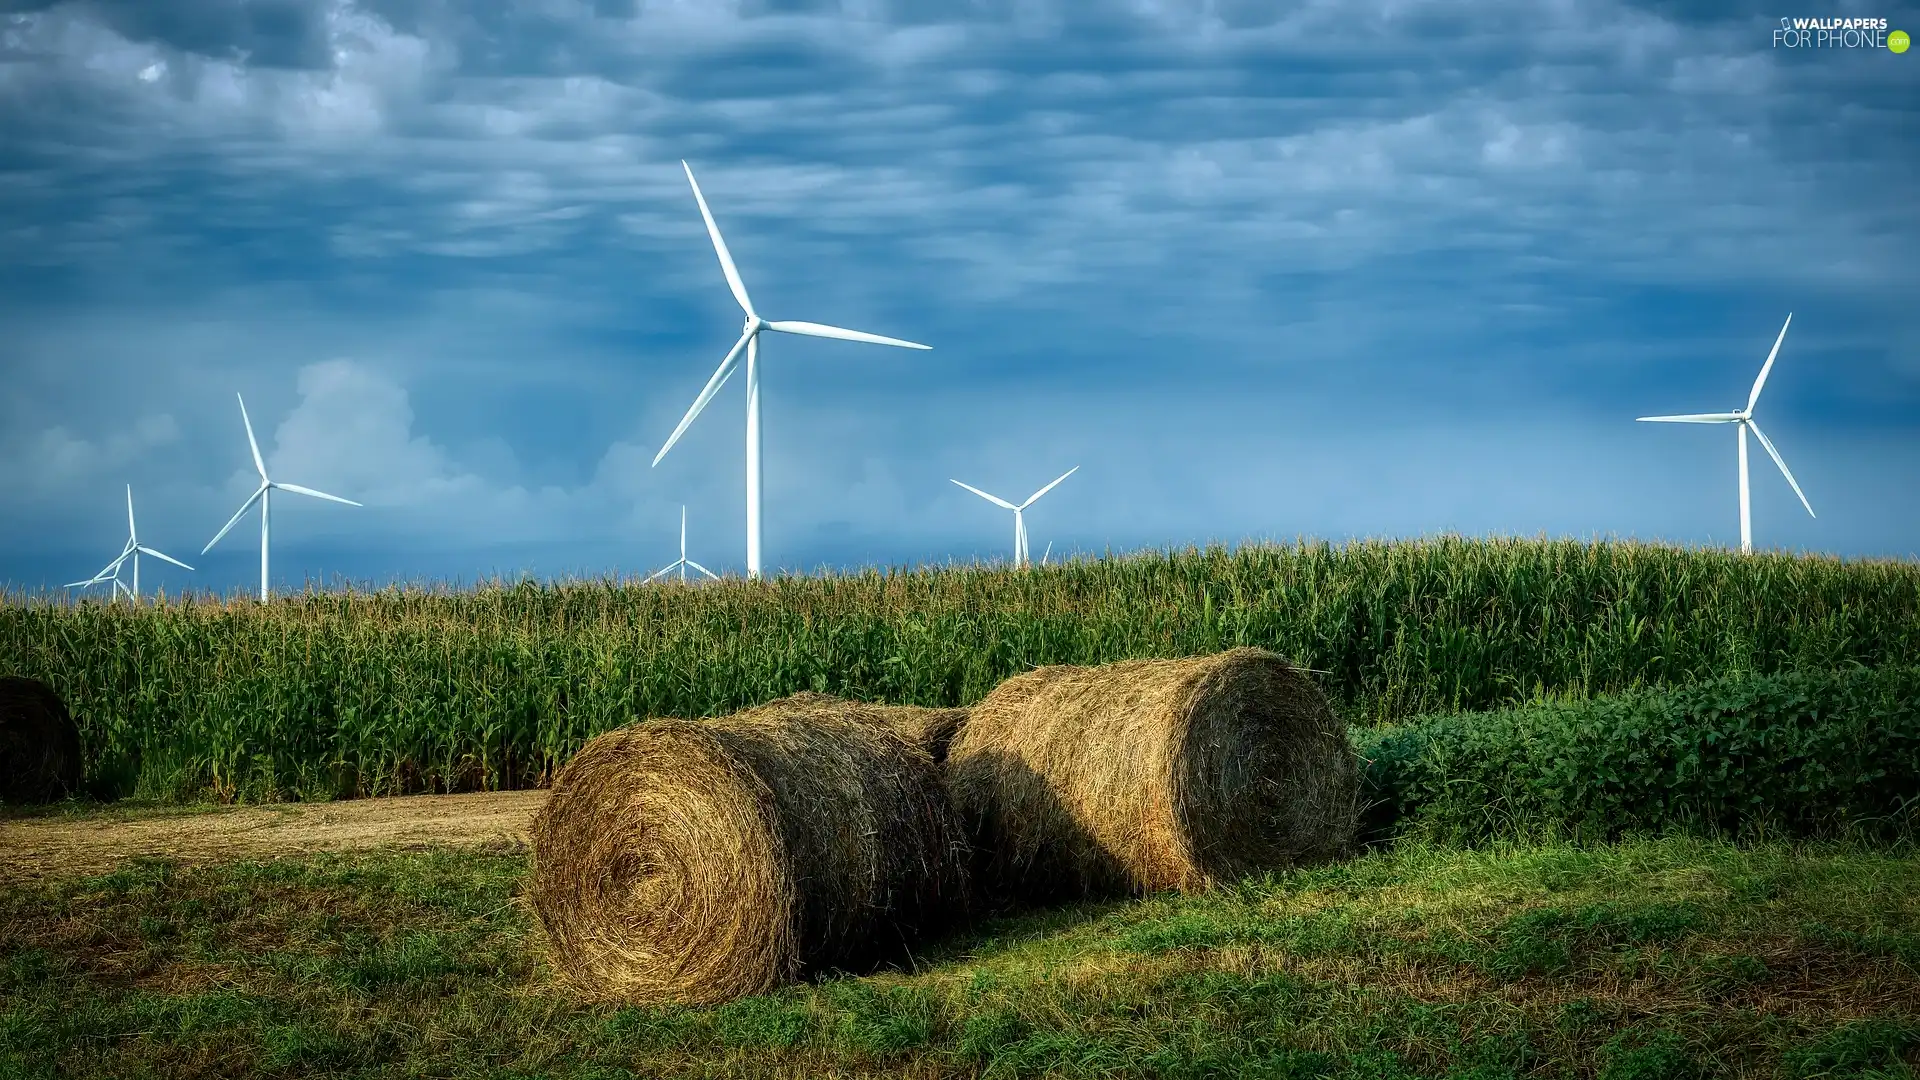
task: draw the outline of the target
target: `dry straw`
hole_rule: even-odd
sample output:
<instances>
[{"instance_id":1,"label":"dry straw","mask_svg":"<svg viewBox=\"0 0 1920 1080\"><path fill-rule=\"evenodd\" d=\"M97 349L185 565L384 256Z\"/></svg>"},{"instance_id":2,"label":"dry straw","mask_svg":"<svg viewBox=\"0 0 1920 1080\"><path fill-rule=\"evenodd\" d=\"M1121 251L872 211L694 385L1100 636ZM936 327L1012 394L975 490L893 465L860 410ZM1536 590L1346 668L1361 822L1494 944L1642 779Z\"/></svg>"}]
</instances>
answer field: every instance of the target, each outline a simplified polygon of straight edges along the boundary
<instances>
[{"instance_id":1,"label":"dry straw","mask_svg":"<svg viewBox=\"0 0 1920 1080\"><path fill-rule=\"evenodd\" d=\"M589 742L556 776L551 795L532 826L533 868L527 888L559 975L592 996L638 1004L711 1004L763 991L811 972L835 968L858 971L904 955L913 940L953 925L966 912L968 854L963 834L930 755L890 729L878 710L811 694L707 721L657 720L612 731Z\"/></svg>"},{"instance_id":2,"label":"dry straw","mask_svg":"<svg viewBox=\"0 0 1920 1080\"><path fill-rule=\"evenodd\" d=\"M76 792L81 783L83 762L77 729L64 702L50 686L37 679L18 676L0 677L0 801L17 803L46 802Z\"/></svg>"},{"instance_id":3,"label":"dry straw","mask_svg":"<svg viewBox=\"0 0 1920 1080\"><path fill-rule=\"evenodd\" d=\"M973 707L947 758L948 785L976 846L975 881L989 901L1027 903L1177 889L1192 892L1258 872L1337 857L1349 850L1355 837L1358 772L1344 726L1310 678L1273 653L1245 648L1199 658L1123 662L1099 667L1052 666L1012 677Z\"/></svg>"},{"instance_id":4,"label":"dry straw","mask_svg":"<svg viewBox=\"0 0 1920 1080\"><path fill-rule=\"evenodd\" d=\"M951 742L967 719L966 708L937 708L860 703L860 707L873 711L890 729L926 751L937 761L945 761ZM827 703L852 704L842 699L809 691L804 691L779 700L793 704Z\"/></svg>"}]
</instances>

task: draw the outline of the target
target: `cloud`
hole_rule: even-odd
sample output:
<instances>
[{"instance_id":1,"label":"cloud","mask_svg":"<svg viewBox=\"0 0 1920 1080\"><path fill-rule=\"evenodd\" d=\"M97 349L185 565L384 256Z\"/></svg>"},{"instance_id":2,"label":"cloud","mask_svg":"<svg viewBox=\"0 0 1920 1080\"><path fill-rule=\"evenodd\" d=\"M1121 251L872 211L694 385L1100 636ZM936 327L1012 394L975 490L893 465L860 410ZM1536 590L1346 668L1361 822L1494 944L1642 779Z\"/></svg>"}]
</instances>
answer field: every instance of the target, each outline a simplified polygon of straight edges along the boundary
<instances>
[{"instance_id":1,"label":"cloud","mask_svg":"<svg viewBox=\"0 0 1920 1080\"><path fill-rule=\"evenodd\" d=\"M129 429L109 432L91 439L80 436L61 423L41 430L23 447L17 443L4 449L5 456L26 466L14 474L16 482L25 486L30 493L43 496L72 489L76 481L98 477L136 462L145 452L170 445L180 438L180 431L172 415L165 413L150 413L137 418Z\"/></svg>"},{"instance_id":2,"label":"cloud","mask_svg":"<svg viewBox=\"0 0 1920 1080\"><path fill-rule=\"evenodd\" d=\"M379 515L373 535L409 546L459 542L488 545L589 540L624 531L640 518L654 523L668 502L645 482L651 452L620 440L605 446L586 479L578 484L523 482L529 471L508 442L492 435L470 444L470 461L419 431L406 387L373 366L350 359L338 358L305 366L298 374L299 400L262 445L270 475L361 502ZM342 516L320 529L337 543L369 535L367 529ZM229 494L245 495L258 481L249 469L235 472L226 487Z\"/></svg>"},{"instance_id":3,"label":"cloud","mask_svg":"<svg viewBox=\"0 0 1920 1080\"><path fill-rule=\"evenodd\" d=\"M81 6L94 18L130 41L163 45L173 50L209 58L242 58L256 67L308 70L328 67L327 28L324 10L302 0L215 0L190 4L156 4L135 0L93 0Z\"/></svg>"},{"instance_id":4,"label":"cloud","mask_svg":"<svg viewBox=\"0 0 1920 1080\"><path fill-rule=\"evenodd\" d=\"M368 367L347 359L336 359L306 366L298 375L299 404L274 431L273 451L267 456L269 476L314 476L311 486L328 483L373 507L436 502L452 496L473 495L485 485L481 478L456 467L445 450L426 437L413 434L413 414L404 388ZM255 478L246 475L240 481L250 487Z\"/></svg>"},{"instance_id":5,"label":"cloud","mask_svg":"<svg viewBox=\"0 0 1920 1080\"><path fill-rule=\"evenodd\" d=\"M370 510L383 512L377 533L409 545L447 541L452 536L487 544L553 543L625 535L636 527L656 528L673 502L650 467L655 448L617 438L600 449L582 481L575 484L524 481L530 472L507 441L491 436L473 442L464 457L419 431L407 388L370 364L339 357L304 366L297 377L298 402L261 442L271 476L362 502ZM257 475L249 468L234 471L226 486L229 497L242 497L257 484ZM349 518L335 518L322 531L336 540L367 533Z\"/></svg>"},{"instance_id":6,"label":"cloud","mask_svg":"<svg viewBox=\"0 0 1920 1080\"><path fill-rule=\"evenodd\" d=\"M20 5L0 17L0 357L0 453L10 489L51 537L93 528L98 489L131 480L192 532L224 519L249 473L230 395L243 390L276 472L369 503L364 512L291 499L302 539L402 551L434 543L623 544L670 529L683 501L696 531L738 537L741 392L733 387L658 469L650 459L739 327L678 162L691 161L757 304L769 317L812 319L930 342L930 355L779 338L766 353L769 549L803 550L815 534L940 546L965 541L979 510L946 477L1028 491L1078 460L1090 466L1048 498L1049 515L1120 535L1485 522L1628 520L1646 508L1627 496L1583 502L1532 451L1559 422L1601 460L1582 482L1616 493L1651 469L1662 507L1693 506L1692 481L1619 457L1617 418L1713 403L1746 385L1786 310L1796 325L1764 408L1782 431L1836 441L1913 438L1920 382L1920 320L1908 298L1920 212L1908 196L1920 129L1905 68L1863 56L1772 51L1766 14L1587 0L1540 5L1434 0L1271 6L1231 2L686 4L660 0L473 5L434 0L163 4L118 1ZM1891 535L1897 515L1860 510L1848 536ZM169 418L170 433L127 426L125 417Z\"/></svg>"},{"instance_id":7,"label":"cloud","mask_svg":"<svg viewBox=\"0 0 1920 1080\"><path fill-rule=\"evenodd\" d=\"M100 110L90 143L148 157L193 137L229 140L210 165L244 184L270 180L289 194L355 177L378 195L329 207L329 249L349 258L429 257L495 260L564 252L612 221L641 237L689 237L676 157L702 158L727 222L758 235L811 233L812 244L781 244L781 263L814 258L856 237L892 237L926 261L956 263L955 278L981 303L1097 286L1118 268L1149 269L1176 259L1223 268L1198 284L1233 291L1232 268L1254 252L1295 271L1349 269L1442 248L1499 253L1550 246L1558 257L1695 282L1715 273L1800 278L1812 267L1869 285L1902 256L1884 229L1893 207L1842 203L1788 228L1760 208L1791 200L1819 155L1755 121L1745 102L1782 79L1759 34L1741 51L1732 27L1708 37L1669 15L1596 0L1541 8L1452 5L1311 6L1272 22L1190 5L1019 7L932 24L875 10L773 15L741 8L640 5L631 19L609 19L587 3L469 14L441 4L308 4L278 32L310 64L241 61L263 30L230 14L136 30L124 10L61 6L32 16L17 33L41 48L28 81L88 87ZM1025 44L1027 24L1096 30L1101 52L1069 39L1046 66ZM1678 108L1648 111L1632 104L1659 82L1686 95ZM1276 96L1274 81L1304 64L1317 92ZM773 57L805 85L742 82ZM876 67L870 46L900 37L920 42ZM170 93L141 88L137 73L165 67ZM45 238L44 249L90 250L72 234ZM1401 56L1413 43L1438 39L1455 51ZM97 222L125 231L128 221L103 204ZM758 160L728 165L735 148Z\"/></svg>"}]
</instances>

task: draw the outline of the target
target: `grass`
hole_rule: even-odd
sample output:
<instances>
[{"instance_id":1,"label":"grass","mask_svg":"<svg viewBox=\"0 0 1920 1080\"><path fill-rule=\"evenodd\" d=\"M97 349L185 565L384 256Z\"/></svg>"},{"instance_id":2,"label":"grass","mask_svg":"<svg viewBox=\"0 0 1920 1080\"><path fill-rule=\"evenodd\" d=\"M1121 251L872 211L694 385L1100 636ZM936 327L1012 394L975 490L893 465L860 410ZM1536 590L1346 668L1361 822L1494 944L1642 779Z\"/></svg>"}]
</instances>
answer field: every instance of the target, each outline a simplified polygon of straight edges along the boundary
<instances>
[{"instance_id":1,"label":"grass","mask_svg":"<svg viewBox=\"0 0 1920 1080\"><path fill-rule=\"evenodd\" d=\"M1833 844L1747 847L1672 838L1598 847L1510 846L1468 851L1402 844L1335 866L1272 877L1208 896L1086 906L993 921L926 951L914 969L827 979L709 1009L637 1009L579 1003L557 993L518 895L525 855L428 852L334 855L189 868L151 861L106 876L0 886L0 1076L650 1077L654 1076L1471 1077L1591 1077L1615 1080L1850 1077L1913 1080L1920 1061L1920 854Z\"/></svg>"},{"instance_id":2,"label":"grass","mask_svg":"<svg viewBox=\"0 0 1920 1080\"><path fill-rule=\"evenodd\" d=\"M108 801L76 795L47 803L0 803L0 821L19 820L84 820L115 823L185 817L238 809L235 805L209 799L182 801L135 798ZM270 804L292 810L298 808L285 804Z\"/></svg>"},{"instance_id":3,"label":"grass","mask_svg":"<svg viewBox=\"0 0 1920 1080\"><path fill-rule=\"evenodd\" d=\"M68 700L81 726L94 793L157 800L306 798L530 786L593 735L646 716L715 715L803 689L923 706L972 703L1008 675L1040 664L1188 655L1248 644L1271 648L1315 670L1331 700L1355 725L1696 681L1711 675L1909 661L1920 652L1920 564L1685 550L1647 545L1446 538L1416 542L1245 547L1081 561L1023 570L964 568L648 587L612 582L439 591L310 594L273 601L178 599L139 609L14 598L0 607L0 672L44 677Z\"/></svg>"}]
</instances>

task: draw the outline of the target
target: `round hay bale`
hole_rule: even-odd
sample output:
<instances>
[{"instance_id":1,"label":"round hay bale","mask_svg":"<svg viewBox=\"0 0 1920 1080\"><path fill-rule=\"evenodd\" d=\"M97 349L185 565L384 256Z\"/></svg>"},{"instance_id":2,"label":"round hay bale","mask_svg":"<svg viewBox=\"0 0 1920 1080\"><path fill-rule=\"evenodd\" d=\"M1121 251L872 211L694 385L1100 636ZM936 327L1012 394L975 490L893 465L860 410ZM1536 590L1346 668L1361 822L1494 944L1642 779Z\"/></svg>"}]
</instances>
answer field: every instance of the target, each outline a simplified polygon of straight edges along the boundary
<instances>
[{"instance_id":1,"label":"round hay bale","mask_svg":"<svg viewBox=\"0 0 1920 1080\"><path fill-rule=\"evenodd\" d=\"M0 677L0 801L16 803L48 802L78 791L81 784L83 764L77 728L59 694L42 680L18 676Z\"/></svg>"},{"instance_id":2,"label":"round hay bale","mask_svg":"<svg viewBox=\"0 0 1920 1080\"><path fill-rule=\"evenodd\" d=\"M858 971L899 956L920 935L944 929L963 916L968 897L966 842L932 759L855 703L828 701L779 702L708 721L655 720L595 737L561 769L532 829L533 865L527 893L545 931L557 972L588 995L636 1004L712 1004L766 990L814 971L837 968Z\"/></svg>"},{"instance_id":3,"label":"round hay bale","mask_svg":"<svg viewBox=\"0 0 1920 1080\"><path fill-rule=\"evenodd\" d=\"M1048 666L1008 679L973 707L945 763L950 791L975 846L975 884L996 904L1042 902L1176 890L1197 891L1258 872L1338 857L1350 849L1355 835L1359 772L1343 725L1309 677L1272 652L1243 648L1199 658L1123 662L1099 667Z\"/></svg>"},{"instance_id":4,"label":"round hay bale","mask_svg":"<svg viewBox=\"0 0 1920 1080\"><path fill-rule=\"evenodd\" d=\"M952 740L966 720L966 708L939 708L855 702L811 691L803 691L769 704L791 703L795 705L828 702L871 710L887 727L930 754L937 763L945 760Z\"/></svg>"}]
</instances>

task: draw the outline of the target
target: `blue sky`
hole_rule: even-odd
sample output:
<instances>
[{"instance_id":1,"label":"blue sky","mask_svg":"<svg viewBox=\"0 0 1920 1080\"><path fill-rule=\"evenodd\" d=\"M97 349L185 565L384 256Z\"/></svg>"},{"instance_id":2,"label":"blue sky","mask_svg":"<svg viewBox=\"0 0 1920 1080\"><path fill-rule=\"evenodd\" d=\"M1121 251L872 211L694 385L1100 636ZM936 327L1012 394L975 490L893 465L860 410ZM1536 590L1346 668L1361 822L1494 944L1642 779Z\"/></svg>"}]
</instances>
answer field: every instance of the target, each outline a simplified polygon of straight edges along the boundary
<instances>
[{"instance_id":1,"label":"blue sky","mask_svg":"<svg viewBox=\"0 0 1920 1080\"><path fill-rule=\"evenodd\" d=\"M244 394L272 474L367 504L275 499L273 565L277 584L645 572L676 557L679 506L689 506L689 554L714 569L743 569L743 384L735 378L659 468L649 463L740 328L678 161L690 160L761 312L926 341L929 353L770 334L763 355L769 569L1005 557L1012 516L947 483L953 477L1017 501L1074 464L1083 468L1028 512L1032 552L1454 532L1737 542L1732 429L1634 424L1635 415L1738 408L1788 311L1794 322L1757 413L1820 514L1811 520L1756 445L1752 488L1756 545L1901 558L1920 551L1920 51L1772 48L1781 16L1872 16L1920 33L1920 7L1386 1L1350 3L674 3L554 0L494 6L435 0L15 3L0 5L0 501L0 579L35 589L89 575L121 550L130 482L143 541L198 567L193 575L145 560L142 586L232 589L258 578L253 519L199 554L254 484L234 393Z\"/></svg>"}]
</instances>

